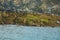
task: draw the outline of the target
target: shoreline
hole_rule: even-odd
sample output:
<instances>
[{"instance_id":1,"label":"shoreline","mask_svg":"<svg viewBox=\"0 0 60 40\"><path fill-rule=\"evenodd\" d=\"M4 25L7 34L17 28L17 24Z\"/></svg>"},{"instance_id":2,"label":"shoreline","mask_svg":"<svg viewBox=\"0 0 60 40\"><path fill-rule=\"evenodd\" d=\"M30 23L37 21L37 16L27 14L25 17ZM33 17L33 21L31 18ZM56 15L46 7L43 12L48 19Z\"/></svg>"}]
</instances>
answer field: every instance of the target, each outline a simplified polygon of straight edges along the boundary
<instances>
[{"instance_id":1,"label":"shoreline","mask_svg":"<svg viewBox=\"0 0 60 40\"><path fill-rule=\"evenodd\" d=\"M0 12L0 25L4 25L5 23L5 25L10 24L17 25L30 26L40 26L38 27L43 26L47 26L45 27L49 26L52 27L59 26L60 28L60 16L54 15L55 14L51 15L53 14L41 13L34 13L22 12L18 13L14 12Z\"/></svg>"},{"instance_id":2,"label":"shoreline","mask_svg":"<svg viewBox=\"0 0 60 40\"><path fill-rule=\"evenodd\" d=\"M51 27L53 26L32 26L20 25L15 25L7 24L3 24L5 25L0 25L1 28L2 26L5 27L3 26L8 27L12 27L10 26L19 27L36 27L41 28L39 27L44 28L60 28L59 26Z\"/></svg>"}]
</instances>

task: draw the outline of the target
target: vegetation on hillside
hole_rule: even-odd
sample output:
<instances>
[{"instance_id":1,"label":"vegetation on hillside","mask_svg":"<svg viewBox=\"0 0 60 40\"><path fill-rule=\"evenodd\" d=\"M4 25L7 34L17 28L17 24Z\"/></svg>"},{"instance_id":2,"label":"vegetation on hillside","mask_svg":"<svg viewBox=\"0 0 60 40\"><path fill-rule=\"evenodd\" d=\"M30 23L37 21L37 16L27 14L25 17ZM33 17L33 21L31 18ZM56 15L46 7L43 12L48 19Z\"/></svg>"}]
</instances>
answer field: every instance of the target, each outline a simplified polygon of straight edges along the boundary
<instances>
[{"instance_id":1,"label":"vegetation on hillside","mask_svg":"<svg viewBox=\"0 0 60 40\"><path fill-rule=\"evenodd\" d=\"M0 24L13 24L20 25L33 26L60 26L60 16L54 15L55 14L50 14L44 13L46 14L42 13L44 14L40 13L34 13L30 12L32 13L24 12L17 13L15 12L0 12Z\"/></svg>"}]
</instances>

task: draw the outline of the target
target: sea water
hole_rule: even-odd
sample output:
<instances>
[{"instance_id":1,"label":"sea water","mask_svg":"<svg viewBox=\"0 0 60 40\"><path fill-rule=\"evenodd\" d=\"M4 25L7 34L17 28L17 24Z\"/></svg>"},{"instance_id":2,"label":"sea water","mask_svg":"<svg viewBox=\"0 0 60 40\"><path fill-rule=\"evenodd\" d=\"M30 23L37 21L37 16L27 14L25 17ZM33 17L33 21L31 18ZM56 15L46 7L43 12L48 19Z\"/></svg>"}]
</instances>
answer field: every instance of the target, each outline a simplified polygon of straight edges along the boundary
<instances>
[{"instance_id":1,"label":"sea water","mask_svg":"<svg viewBox=\"0 0 60 40\"><path fill-rule=\"evenodd\" d=\"M27 26L23 26L11 25L0 25L0 40L60 40L60 28L54 28L48 27L50 28L46 27L37 27Z\"/></svg>"}]
</instances>

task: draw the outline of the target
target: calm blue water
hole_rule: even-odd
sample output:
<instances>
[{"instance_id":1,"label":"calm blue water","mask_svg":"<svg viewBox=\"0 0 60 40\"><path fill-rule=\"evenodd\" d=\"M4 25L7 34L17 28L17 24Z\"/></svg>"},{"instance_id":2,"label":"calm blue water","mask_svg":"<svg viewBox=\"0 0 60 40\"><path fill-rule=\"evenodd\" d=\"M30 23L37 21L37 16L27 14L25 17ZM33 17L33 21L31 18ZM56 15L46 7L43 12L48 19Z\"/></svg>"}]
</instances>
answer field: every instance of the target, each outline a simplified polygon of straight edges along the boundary
<instances>
[{"instance_id":1,"label":"calm blue water","mask_svg":"<svg viewBox=\"0 0 60 40\"><path fill-rule=\"evenodd\" d=\"M0 25L0 40L60 40L60 28L49 28L45 27L47 28L41 27L30 27L22 26L10 25L2 25L4 26Z\"/></svg>"}]
</instances>

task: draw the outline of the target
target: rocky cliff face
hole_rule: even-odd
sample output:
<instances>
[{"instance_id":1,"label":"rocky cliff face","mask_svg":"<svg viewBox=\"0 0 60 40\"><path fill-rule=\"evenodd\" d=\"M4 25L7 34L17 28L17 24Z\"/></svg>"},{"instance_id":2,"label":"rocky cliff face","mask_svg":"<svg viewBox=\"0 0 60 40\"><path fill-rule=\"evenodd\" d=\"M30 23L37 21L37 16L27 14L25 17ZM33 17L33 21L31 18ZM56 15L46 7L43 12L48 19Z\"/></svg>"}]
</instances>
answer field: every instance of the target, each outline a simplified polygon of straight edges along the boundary
<instances>
[{"instance_id":1,"label":"rocky cliff face","mask_svg":"<svg viewBox=\"0 0 60 40\"><path fill-rule=\"evenodd\" d=\"M9 10L16 11L17 10L18 11L23 10L27 11L28 10L32 10L38 12L42 12L43 9L43 12L46 12L46 14L48 9L48 13L52 13L50 12L53 6L58 5L60 6L60 2L59 4L60 1L58 0L0 0L0 10Z\"/></svg>"}]
</instances>

